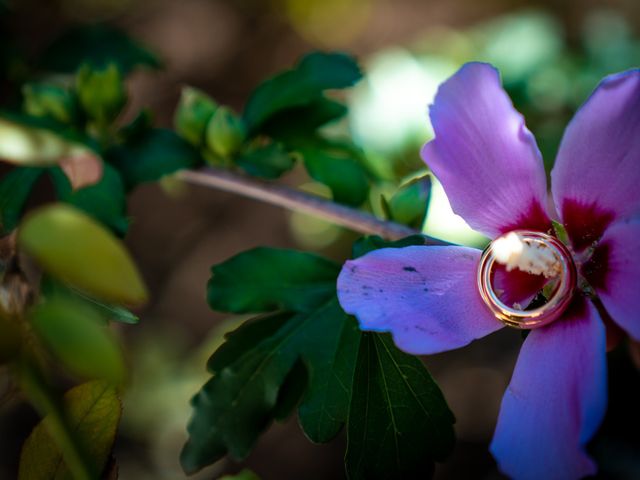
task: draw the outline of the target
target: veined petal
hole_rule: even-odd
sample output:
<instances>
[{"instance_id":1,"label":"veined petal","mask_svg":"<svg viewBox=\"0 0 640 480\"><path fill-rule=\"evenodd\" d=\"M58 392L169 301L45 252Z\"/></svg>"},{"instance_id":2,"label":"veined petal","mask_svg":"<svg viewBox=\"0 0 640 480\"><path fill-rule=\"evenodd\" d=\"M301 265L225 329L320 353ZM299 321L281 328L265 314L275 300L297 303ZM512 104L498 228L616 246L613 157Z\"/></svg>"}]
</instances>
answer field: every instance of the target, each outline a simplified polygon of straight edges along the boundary
<instances>
[{"instance_id":1,"label":"veined petal","mask_svg":"<svg viewBox=\"0 0 640 480\"><path fill-rule=\"evenodd\" d=\"M398 347L411 354L430 354L461 347L502 327L501 323L492 315L481 299L476 283L476 273L481 251L471 248L447 246L412 246L399 249L391 248L377 250L355 260L346 262L339 276L337 286L340 303L345 311L356 316L363 330L391 332Z\"/></svg>"},{"instance_id":2,"label":"veined petal","mask_svg":"<svg viewBox=\"0 0 640 480\"><path fill-rule=\"evenodd\" d=\"M614 221L640 212L640 111L640 70L632 70L605 78L575 116L566 129L552 173L552 190L557 209L577 250L581 250L598 240L608 225Z\"/></svg>"},{"instance_id":3,"label":"veined petal","mask_svg":"<svg viewBox=\"0 0 640 480\"><path fill-rule=\"evenodd\" d=\"M605 332L604 326L592 304L582 299L577 299L565 316L548 326L531 331L521 350L511 382L504 396L494 437L490 449L503 473L518 480L571 480L594 474L597 467L585 452L585 446L599 427L605 413L607 400Z\"/></svg>"},{"instance_id":4,"label":"veined petal","mask_svg":"<svg viewBox=\"0 0 640 480\"><path fill-rule=\"evenodd\" d=\"M640 296L637 289L640 284L640 260L638 256L640 252L640 217L635 219L619 221L612 225L606 230L593 255L583 268L583 272L589 283L593 286L610 316L617 324L636 340L640 340Z\"/></svg>"},{"instance_id":5,"label":"veined petal","mask_svg":"<svg viewBox=\"0 0 640 480\"><path fill-rule=\"evenodd\" d=\"M518 113L501 85L498 71L488 64L468 63L441 86L430 109L430 115L436 138L422 148L422 157L443 185L455 213L463 217L471 227L491 237L519 228L545 231L551 227L546 210L546 179L542 159L534 138L525 125L522 115Z\"/></svg>"}]
</instances>

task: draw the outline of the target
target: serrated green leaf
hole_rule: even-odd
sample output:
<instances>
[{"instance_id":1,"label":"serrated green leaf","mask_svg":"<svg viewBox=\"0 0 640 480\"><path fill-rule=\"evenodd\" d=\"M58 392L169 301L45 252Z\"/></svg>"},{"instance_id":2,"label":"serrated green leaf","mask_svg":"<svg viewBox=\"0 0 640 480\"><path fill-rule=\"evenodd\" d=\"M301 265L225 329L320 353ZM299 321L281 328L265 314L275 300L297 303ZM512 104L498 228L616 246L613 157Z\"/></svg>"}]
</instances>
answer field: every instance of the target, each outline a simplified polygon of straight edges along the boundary
<instances>
[{"instance_id":1,"label":"serrated green leaf","mask_svg":"<svg viewBox=\"0 0 640 480\"><path fill-rule=\"evenodd\" d=\"M419 235L412 235L396 241L390 241L386 240L376 235L362 237L355 242L352 248L352 258L358 258L374 250L385 248L401 248L416 245L424 245L425 236Z\"/></svg>"},{"instance_id":2,"label":"serrated green leaf","mask_svg":"<svg viewBox=\"0 0 640 480\"><path fill-rule=\"evenodd\" d=\"M389 336L366 332L362 338L354 378L347 433L348 443L345 461L350 480L401 479L429 478L434 469L434 460L441 460L451 451L454 442L453 417L439 389L419 359L398 350Z\"/></svg>"},{"instance_id":3,"label":"serrated green leaf","mask_svg":"<svg viewBox=\"0 0 640 480\"><path fill-rule=\"evenodd\" d=\"M322 149L310 148L304 148L299 150L308 173L313 179L328 186L332 190L333 199L337 202L355 206L361 205L368 198L369 188L369 183L366 172L362 165L352 158Z\"/></svg>"},{"instance_id":4,"label":"serrated green leaf","mask_svg":"<svg viewBox=\"0 0 640 480\"><path fill-rule=\"evenodd\" d=\"M197 89L190 87L184 87L174 116L174 125L177 133L183 138L193 145L199 147L204 144L206 128L213 115L218 107L215 101L203 92Z\"/></svg>"},{"instance_id":5,"label":"serrated green leaf","mask_svg":"<svg viewBox=\"0 0 640 480\"><path fill-rule=\"evenodd\" d=\"M35 258L46 271L73 286L95 297L111 303L133 305L144 303L147 298L147 292L143 282L130 256L122 243L101 225L87 215L72 207L61 204L55 204L35 210L24 219L18 230L18 245Z\"/></svg>"},{"instance_id":6,"label":"serrated green leaf","mask_svg":"<svg viewBox=\"0 0 640 480\"><path fill-rule=\"evenodd\" d=\"M329 380L325 370L334 368L331 358L335 357L343 332L342 326L349 319L340 308L336 299L331 299L312 313L278 314L261 320L269 322L268 331L279 322L284 322L272 334L256 338L258 342L251 348L245 348L240 356L225 354L225 362L214 358L209 364L216 366L213 377L192 400L194 413L188 427L190 437L181 455L181 462L186 472L193 472L219 459L228 452L233 458L240 459L246 457L260 435L283 408L280 392L300 357L308 367L310 388L302 401L310 406L308 411L322 409L317 431L324 435L335 435L346 419L348 408L348 391L354 362L344 365L339 361L340 367L334 370L337 379ZM242 328L237 332L244 337L241 341L233 339L234 334L229 336L229 342L235 342L232 351L255 334L257 326L253 324L250 333ZM332 381L344 383L345 392L336 396L327 394L324 390ZM331 419L325 414L337 415ZM314 422L312 432L316 431Z\"/></svg>"},{"instance_id":7,"label":"serrated green leaf","mask_svg":"<svg viewBox=\"0 0 640 480\"><path fill-rule=\"evenodd\" d=\"M119 30L106 25L85 25L66 30L61 36L57 38L43 54L40 63L44 69L51 71L70 73L74 72L83 64L87 63L96 68L103 68L114 62L124 74L139 66L158 68L162 65L156 56L148 50Z\"/></svg>"},{"instance_id":8,"label":"serrated green leaf","mask_svg":"<svg viewBox=\"0 0 640 480\"><path fill-rule=\"evenodd\" d=\"M295 158L279 145L279 144L273 143L266 146L249 151L240 155L234 162L250 175L270 179L276 179L286 172L292 169L295 163Z\"/></svg>"},{"instance_id":9,"label":"serrated green leaf","mask_svg":"<svg viewBox=\"0 0 640 480\"><path fill-rule=\"evenodd\" d=\"M197 151L188 143L172 131L163 129L152 129L133 139L127 144L114 147L105 153L105 157L120 173L127 187L130 188L144 182L155 181L166 175L173 173L181 169L192 168L200 162L200 157Z\"/></svg>"},{"instance_id":10,"label":"serrated green leaf","mask_svg":"<svg viewBox=\"0 0 640 480\"><path fill-rule=\"evenodd\" d=\"M98 183L77 190L73 189L71 184L64 172L58 167L51 169L50 173L58 199L75 207L85 212L109 227L119 236L124 236L128 228L129 221L126 216L126 197L124 185L120 174L110 164L104 163L102 176Z\"/></svg>"},{"instance_id":11,"label":"serrated green leaf","mask_svg":"<svg viewBox=\"0 0 640 480\"><path fill-rule=\"evenodd\" d=\"M98 478L105 467L111 451L121 414L121 405L114 388L104 381L93 381L78 386L65 393L64 400L66 418L69 430L68 434L84 449L83 453L90 459L93 478ZM57 442L56 430L59 426L54 423L52 417L48 416L34 428L24 445L20 457L19 480L70 480L74 477L65 462L65 458Z\"/></svg>"},{"instance_id":12,"label":"serrated green leaf","mask_svg":"<svg viewBox=\"0 0 640 480\"><path fill-rule=\"evenodd\" d=\"M276 114L288 109L305 106L318 99L325 90L346 88L355 84L362 76L360 69L353 58L343 53L330 53L316 52L303 57L294 69L286 71L269 79L256 88L245 107L244 119L250 131L255 132L265 122Z\"/></svg>"},{"instance_id":13,"label":"serrated green leaf","mask_svg":"<svg viewBox=\"0 0 640 480\"><path fill-rule=\"evenodd\" d=\"M32 327L39 338L65 366L71 373L86 378L93 378L104 379L114 383L119 383L124 379L125 368L121 351L114 338L104 325L103 320L97 312L85 304L74 301L69 298L53 297L38 306L30 312L29 317Z\"/></svg>"},{"instance_id":14,"label":"serrated green leaf","mask_svg":"<svg viewBox=\"0 0 640 480\"><path fill-rule=\"evenodd\" d=\"M4 235L8 233L16 227L25 204L32 189L38 179L43 172L42 168L18 167L4 175L0 180L0 235Z\"/></svg>"},{"instance_id":15,"label":"serrated green leaf","mask_svg":"<svg viewBox=\"0 0 640 480\"><path fill-rule=\"evenodd\" d=\"M361 335L354 317L348 317L336 302L328 309L328 316L332 321L325 324L316 323L304 331L300 340L304 345L303 358L308 369L309 378L308 387L299 408L299 422L305 433L315 443L325 443L335 437L346 423L351 397L351 387Z\"/></svg>"},{"instance_id":16,"label":"serrated green leaf","mask_svg":"<svg viewBox=\"0 0 640 480\"><path fill-rule=\"evenodd\" d=\"M288 250L273 249L259 247L240 254L212 268L212 276L207 289L207 298L210 306L217 310L238 313L263 312L281 309L291 311L309 311L321 304L335 291L335 281L340 268L337 264L315 255Z\"/></svg>"}]
</instances>

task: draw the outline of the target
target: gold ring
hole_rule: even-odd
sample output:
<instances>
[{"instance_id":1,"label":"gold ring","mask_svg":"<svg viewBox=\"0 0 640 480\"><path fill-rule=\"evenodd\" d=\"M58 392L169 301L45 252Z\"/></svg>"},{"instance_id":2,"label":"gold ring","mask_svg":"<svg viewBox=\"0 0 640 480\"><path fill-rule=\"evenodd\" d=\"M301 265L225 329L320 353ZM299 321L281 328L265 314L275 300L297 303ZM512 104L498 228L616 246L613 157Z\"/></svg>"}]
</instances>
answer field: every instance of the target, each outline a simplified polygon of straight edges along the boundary
<instances>
[{"instance_id":1,"label":"gold ring","mask_svg":"<svg viewBox=\"0 0 640 480\"><path fill-rule=\"evenodd\" d=\"M478 268L477 279L478 288L482 299L497 319L509 326L520 329L532 329L541 327L554 321L565 311L571 301L576 285L577 273L571 254L564 244L554 237L544 233L526 230L514 230L524 243L531 245L535 244L549 249L556 258L560 267L559 271L558 280L546 303L539 307L529 310L522 310L510 307L501 301L492 284L492 275L495 262L494 247L496 241L506 236L506 234L492 241L482 254Z\"/></svg>"}]
</instances>

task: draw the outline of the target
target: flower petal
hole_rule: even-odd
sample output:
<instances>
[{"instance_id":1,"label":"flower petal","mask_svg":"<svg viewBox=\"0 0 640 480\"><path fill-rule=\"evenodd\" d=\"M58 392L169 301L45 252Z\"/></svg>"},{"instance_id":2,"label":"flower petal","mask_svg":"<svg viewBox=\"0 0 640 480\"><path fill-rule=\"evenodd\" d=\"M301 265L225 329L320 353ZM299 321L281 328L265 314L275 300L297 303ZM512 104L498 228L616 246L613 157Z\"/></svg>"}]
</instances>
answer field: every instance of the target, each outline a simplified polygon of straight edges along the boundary
<instances>
[{"instance_id":1,"label":"flower petal","mask_svg":"<svg viewBox=\"0 0 640 480\"><path fill-rule=\"evenodd\" d=\"M391 331L398 347L407 352L415 354L430 354L461 347L502 327L501 323L492 315L481 299L476 284L476 273L481 251L464 247L442 246L412 246L400 249L390 248L377 250L355 260L346 262L338 279L338 297L344 310L356 316L362 330Z\"/></svg>"},{"instance_id":2,"label":"flower petal","mask_svg":"<svg viewBox=\"0 0 640 480\"><path fill-rule=\"evenodd\" d=\"M595 289L607 311L614 321L635 339L640 341L640 296L637 289L640 284L640 261L638 257L640 250L640 217L632 220L623 220L612 225L606 230L593 255L583 268L583 273L589 282Z\"/></svg>"},{"instance_id":3,"label":"flower petal","mask_svg":"<svg viewBox=\"0 0 640 480\"><path fill-rule=\"evenodd\" d=\"M551 174L553 195L558 210L576 249L581 250L598 240L610 223L617 219L640 212L640 111L640 70L634 70L606 77L576 114L564 133L556 162Z\"/></svg>"},{"instance_id":4,"label":"flower petal","mask_svg":"<svg viewBox=\"0 0 640 480\"><path fill-rule=\"evenodd\" d=\"M579 298L561 319L546 327L531 331L521 350L512 379L503 399L495 434L490 449L503 473L517 479L567 480L581 478L595 473L596 466L583 450L599 426L605 413L607 399L605 339L605 329L593 305Z\"/></svg>"},{"instance_id":5,"label":"flower petal","mask_svg":"<svg viewBox=\"0 0 640 480\"><path fill-rule=\"evenodd\" d=\"M520 227L546 232L550 225L546 209L546 178L540 153L534 138L525 125L523 117L514 108L508 96L502 88L497 70L488 64L468 63L441 86L430 109L430 115L436 138L422 148L422 157L443 185L455 213L463 217L471 227L492 238Z\"/></svg>"},{"instance_id":6,"label":"flower petal","mask_svg":"<svg viewBox=\"0 0 640 480\"><path fill-rule=\"evenodd\" d=\"M509 306L520 309L524 309L532 302L548 281L543 275L534 275L515 269L508 272L504 266L498 264L494 266L492 282L494 290L498 292L500 300Z\"/></svg>"}]
</instances>

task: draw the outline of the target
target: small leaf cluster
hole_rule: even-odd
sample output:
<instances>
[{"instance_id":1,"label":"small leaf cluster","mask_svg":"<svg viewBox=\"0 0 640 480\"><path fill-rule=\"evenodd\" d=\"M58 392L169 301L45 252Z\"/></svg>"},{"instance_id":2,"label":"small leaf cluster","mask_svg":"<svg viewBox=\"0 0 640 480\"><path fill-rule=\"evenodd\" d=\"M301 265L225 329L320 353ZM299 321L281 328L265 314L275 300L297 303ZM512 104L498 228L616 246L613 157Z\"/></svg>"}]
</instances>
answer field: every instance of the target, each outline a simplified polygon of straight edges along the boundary
<instances>
[{"instance_id":1,"label":"small leaf cluster","mask_svg":"<svg viewBox=\"0 0 640 480\"><path fill-rule=\"evenodd\" d=\"M226 106L220 106L203 92L190 87L184 89L175 116L176 131L200 150L208 164L240 168L250 175L267 179L276 179L293 168L297 160L301 161L311 178L328 186L335 201L356 206L362 205L368 197L370 178L360 150L350 140L333 138L323 132L323 127L338 121L348 112L345 105L329 96L329 94L355 85L363 76L354 58L342 53L315 52L303 57L293 69L282 72L259 85L250 96L242 114L238 115Z\"/></svg>"},{"instance_id":2,"label":"small leaf cluster","mask_svg":"<svg viewBox=\"0 0 640 480\"><path fill-rule=\"evenodd\" d=\"M207 365L212 377L192 400L194 412L188 427L190 437L181 454L182 465L187 472L194 472L228 454L236 460L244 459L273 420L284 420L296 410L300 427L312 443L330 442L346 425L347 443L345 462L348 477L354 479L418 478L430 475L435 460L441 460L449 453L454 441L453 418L440 391L420 360L397 350L389 335L359 332L355 319L345 314L337 302L335 284L341 266L316 255L288 250L258 248L240 254L213 268L207 292L208 301L213 309L238 314L254 313L259 315L227 335L225 343L211 356ZM377 237L364 239L357 244L356 252L361 253L382 247L394 247L423 242L422 237L418 236L390 244Z\"/></svg>"}]
</instances>

